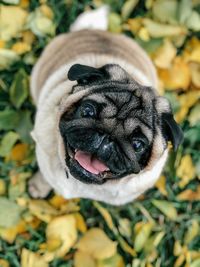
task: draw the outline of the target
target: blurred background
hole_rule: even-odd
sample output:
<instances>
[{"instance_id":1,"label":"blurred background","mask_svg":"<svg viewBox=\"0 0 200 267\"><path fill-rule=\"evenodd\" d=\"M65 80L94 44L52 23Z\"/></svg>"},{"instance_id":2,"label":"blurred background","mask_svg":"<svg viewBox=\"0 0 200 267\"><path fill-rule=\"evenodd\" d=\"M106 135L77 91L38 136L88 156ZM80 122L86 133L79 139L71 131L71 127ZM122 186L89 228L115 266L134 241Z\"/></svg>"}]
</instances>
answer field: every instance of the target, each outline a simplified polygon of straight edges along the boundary
<instances>
[{"instance_id":1,"label":"blurred background","mask_svg":"<svg viewBox=\"0 0 200 267\"><path fill-rule=\"evenodd\" d=\"M199 183L200 175L200 32L200 0L130 0L124 1L104 0L60 0L2 0L0 4L0 267L72 267L150 267L155 266L200 267L200 226L200 187ZM34 123L35 107L30 96L29 83L31 70L46 45L58 34L69 31L70 26L80 13L92 11L106 4L110 7L108 17L101 18L107 21L107 30L116 33L123 33L136 40L148 53L156 66L159 78L159 93L166 96L170 101L177 121L184 131L184 142L176 153L171 152L166 168L154 188L148 191L136 201L127 205L115 207L98 202L77 199L68 201L52 192L46 200L32 200L27 191L27 181L37 170L33 141L29 135Z\"/></svg>"}]
</instances>

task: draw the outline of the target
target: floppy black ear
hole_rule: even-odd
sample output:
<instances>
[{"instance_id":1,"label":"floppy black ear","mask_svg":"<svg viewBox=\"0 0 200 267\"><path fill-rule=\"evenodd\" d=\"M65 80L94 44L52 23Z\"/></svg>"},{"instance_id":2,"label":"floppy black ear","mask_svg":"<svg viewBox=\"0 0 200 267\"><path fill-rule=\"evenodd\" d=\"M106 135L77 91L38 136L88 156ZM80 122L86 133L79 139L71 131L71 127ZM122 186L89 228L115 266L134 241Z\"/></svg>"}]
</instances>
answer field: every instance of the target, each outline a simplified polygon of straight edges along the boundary
<instances>
[{"instance_id":1,"label":"floppy black ear","mask_svg":"<svg viewBox=\"0 0 200 267\"><path fill-rule=\"evenodd\" d=\"M73 81L77 80L78 84L86 84L96 80L100 79L104 77L104 75L103 70L92 67L84 65L79 64L75 64L69 69L68 74L68 79L72 81Z\"/></svg>"},{"instance_id":2,"label":"floppy black ear","mask_svg":"<svg viewBox=\"0 0 200 267\"><path fill-rule=\"evenodd\" d=\"M183 140L183 133L180 127L176 122L174 119L172 114L170 113L163 113L162 116L162 123L163 133L167 141L171 141L173 146L173 150L176 151Z\"/></svg>"}]
</instances>

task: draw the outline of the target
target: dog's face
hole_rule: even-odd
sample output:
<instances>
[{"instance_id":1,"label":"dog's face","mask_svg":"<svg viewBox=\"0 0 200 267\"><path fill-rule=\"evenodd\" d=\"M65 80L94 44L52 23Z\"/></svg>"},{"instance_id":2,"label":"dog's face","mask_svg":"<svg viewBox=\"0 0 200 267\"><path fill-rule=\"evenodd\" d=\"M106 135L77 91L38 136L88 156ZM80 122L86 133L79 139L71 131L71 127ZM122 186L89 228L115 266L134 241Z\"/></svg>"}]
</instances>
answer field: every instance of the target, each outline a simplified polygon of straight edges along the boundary
<instances>
[{"instance_id":1,"label":"dog's face","mask_svg":"<svg viewBox=\"0 0 200 267\"><path fill-rule=\"evenodd\" d=\"M176 150L182 139L182 131L176 123L173 118L169 104L167 100L158 96L152 88L143 86L134 81L122 68L117 65L106 65L98 69L87 66L79 65L73 65L69 71L68 76L69 80L77 80L77 84L74 88L74 91L84 90L90 88L89 93L66 110L61 117L59 125L60 131L65 147L66 164L73 176L77 179L85 183L92 183L101 184L111 179L121 179L130 174L136 174L143 171L151 162L151 158L156 156L153 147L155 138L159 136L161 146L155 151L161 156L166 148L168 141L171 141Z\"/></svg>"}]
</instances>

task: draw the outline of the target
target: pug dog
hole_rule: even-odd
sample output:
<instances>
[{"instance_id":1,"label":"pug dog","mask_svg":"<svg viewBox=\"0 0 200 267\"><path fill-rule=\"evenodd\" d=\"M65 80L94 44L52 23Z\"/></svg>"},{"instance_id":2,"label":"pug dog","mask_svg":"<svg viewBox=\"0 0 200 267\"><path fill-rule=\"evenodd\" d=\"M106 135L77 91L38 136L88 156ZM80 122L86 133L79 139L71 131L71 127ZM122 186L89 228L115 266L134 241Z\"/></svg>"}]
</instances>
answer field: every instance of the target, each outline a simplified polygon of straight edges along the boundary
<instances>
[{"instance_id":1,"label":"pug dog","mask_svg":"<svg viewBox=\"0 0 200 267\"><path fill-rule=\"evenodd\" d=\"M31 79L31 90L33 98L37 106L37 111L34 128L32 135L36 143L36 155L41 174L51 187L65 198L73 198L80 197L98 200L115 205L120 205L132 201L154 185L160 174L167 159L168 151L168 142L172 143L175 151L181 142L183 137L182 131L175 121L168 100L157 93L156 89L158 85L156 71L150 59L142 48L131 39L125 36L98 30L84 30L60 35L47 46L34 68Z\"/></svg>"}]
</instances>

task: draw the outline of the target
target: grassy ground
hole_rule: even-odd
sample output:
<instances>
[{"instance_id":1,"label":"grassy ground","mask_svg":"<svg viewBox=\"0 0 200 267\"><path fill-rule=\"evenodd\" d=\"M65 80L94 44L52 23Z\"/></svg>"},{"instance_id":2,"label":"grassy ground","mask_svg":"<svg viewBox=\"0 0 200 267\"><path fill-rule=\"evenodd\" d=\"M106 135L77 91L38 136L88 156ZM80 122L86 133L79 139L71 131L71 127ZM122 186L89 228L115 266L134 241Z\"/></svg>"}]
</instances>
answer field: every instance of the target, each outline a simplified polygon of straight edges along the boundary
<instances>
[{"instance_id":1,"label":"grassy ground","mask_svg":"<svg viewBox=\"0 0 200 267\"><path fill-rule=\"evenodd\" d=\"M120 1L108 0L103 2L110 5L109 30L113 32L122 32L137 40L146 50L152 58L157 68L160 79L160 93L169 98L175 113L175 117L184 130L184 142L176 153L171 152L167 165L155 188L148 191L135 202L119 207L115 207L87 200L66 201L53 193L45 200L39 201L30 199L27 190L27 180L38 170L34 152L34 144L29 134L33 126L35 109L29 93L29 75L34 64L47 43L57 34L68 31L69 26L81 12L98 7L103 1L94 0L72 1L68 0L58 1L53 0L45 1L26 0L18 1L2 1L1 8L0 33L0 138L0 266L23 267L71 267L104 267L175 266L200 267L199 236L200 187L198 179L200 178L200 159L199 155L200 143L200 83L199 79L200 59L200 28L199 17L200 5L198 1L179 1L178 7L173 1Z\"/></svg>"}]
</instances>

